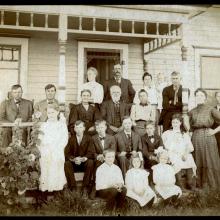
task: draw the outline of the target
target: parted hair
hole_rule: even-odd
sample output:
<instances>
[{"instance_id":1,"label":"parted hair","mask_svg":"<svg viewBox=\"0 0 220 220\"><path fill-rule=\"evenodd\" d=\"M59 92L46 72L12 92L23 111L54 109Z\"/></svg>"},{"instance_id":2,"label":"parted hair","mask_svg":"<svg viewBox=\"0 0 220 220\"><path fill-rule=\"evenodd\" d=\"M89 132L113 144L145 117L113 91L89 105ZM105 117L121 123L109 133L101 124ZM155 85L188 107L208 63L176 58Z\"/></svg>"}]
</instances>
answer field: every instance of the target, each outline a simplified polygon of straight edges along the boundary
<instances>
[{"instance_id":1,"label":"parted hair","mask_svg":"<svg viewBox=\"0 0 220 220\"><path fill-rule=\"evenodd\" d=\"M207 95L208 96L206 91L205 90L201 88L197 88L194 93L194 95L195 97L198 92L202 92L205 96L207 99Z\"/></svg>"},{"instance_id":2,"label":"parted hair","mask_svg":"<svg viewBox=\"0 0 220 220\"><path fill-rule=\"evenodd\" d=\"M19 88L21 88L22 91L22 86L19 84L14 84L16 85L12 85L11 90L15 90Z\"/></svg>"},{"instance_id":3,"label":"parted hair","mask_svg":"<svg viewBox=\"0 0 220 220\"><path fill-rule=\"evenodd\" d=\"M45 87L45 91L49 89L54 88L56 92L56 88L55 85L51 84L47 84Z\"/></svg>"},{"instance_id":4,"label":"parted hair","mask_svg":"<svg viewBox=\"0 0 220 220\"><path fill-rule=\"evenodd\" d=\"M143 79L147 76L151 76L150 77L152 81L152 75L150 73L146 72L145 71L142 77L143 82L145 80Z\"/></svg>"},{"instance_id":5,"label":"parted hair","mask_svg":"<svg viewBox=\"0 0 220 220\"><path fill-rule=\"evenodd\" d=\"M81 97L84 92L88 92L90 95L91 96L92 95L90 90L88 89L83 89L81 92Z\"/></svg>"}]
</instances>

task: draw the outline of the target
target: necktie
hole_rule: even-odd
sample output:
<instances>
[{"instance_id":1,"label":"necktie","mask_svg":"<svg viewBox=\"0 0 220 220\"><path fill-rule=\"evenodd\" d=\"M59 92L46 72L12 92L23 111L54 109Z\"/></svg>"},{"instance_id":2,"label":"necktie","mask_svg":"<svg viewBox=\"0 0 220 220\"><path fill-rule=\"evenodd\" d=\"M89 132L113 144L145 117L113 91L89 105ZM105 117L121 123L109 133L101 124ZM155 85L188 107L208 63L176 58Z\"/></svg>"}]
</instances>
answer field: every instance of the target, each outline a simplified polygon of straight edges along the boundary
<instances>
[{"instance_id":1,"label":"necktie","mask_svg":"<svg viewBox=\"0 0 220 220\"><path fill-rule=\"evenodd\" d=\"M127 152L130 152L132 147L132 143L131 134L127 134L128 142L129 140L128 145Z\"/></svg>"},{"instance_id":2,"label":"necktie","mask_svg":"<svg viewBox=\"0 0 220 220\"><path fill-rule=\"evenodd\" d=\"M106 139L105 138L105 137L99 137L101 141Z\"/></svg>"},{"instance_id":3,"label":"necktie","mask_svg":"<svg viewBox=\"0 0 220 220\"><path fill-rule=\"evenodd\" d=\"M179 86L175 86L173 87L175 92L174 97L174 104L175 106L178 101L178 94Z\"/></svg>"}]
</instances>

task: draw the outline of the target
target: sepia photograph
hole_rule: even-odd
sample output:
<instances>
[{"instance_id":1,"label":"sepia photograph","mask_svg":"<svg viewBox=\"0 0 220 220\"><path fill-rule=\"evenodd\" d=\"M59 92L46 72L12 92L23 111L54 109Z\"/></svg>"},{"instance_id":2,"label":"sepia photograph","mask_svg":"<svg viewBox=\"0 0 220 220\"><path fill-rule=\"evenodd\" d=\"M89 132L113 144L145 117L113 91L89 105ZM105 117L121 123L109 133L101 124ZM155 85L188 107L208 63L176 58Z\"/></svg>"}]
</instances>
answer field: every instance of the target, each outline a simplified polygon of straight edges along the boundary
<instances>
[{"instance_id":1,"label":"sepia photograph","mask_svg":"<svg viewBox=\"0 0 220 220\"><path fill-rule=\"evenodd\" d=\"M0 5L0 216L220 216L220 31L220 5L216 4L151 4L127 4L43 5L15 5Z\"/></svg>"}]
</instances>

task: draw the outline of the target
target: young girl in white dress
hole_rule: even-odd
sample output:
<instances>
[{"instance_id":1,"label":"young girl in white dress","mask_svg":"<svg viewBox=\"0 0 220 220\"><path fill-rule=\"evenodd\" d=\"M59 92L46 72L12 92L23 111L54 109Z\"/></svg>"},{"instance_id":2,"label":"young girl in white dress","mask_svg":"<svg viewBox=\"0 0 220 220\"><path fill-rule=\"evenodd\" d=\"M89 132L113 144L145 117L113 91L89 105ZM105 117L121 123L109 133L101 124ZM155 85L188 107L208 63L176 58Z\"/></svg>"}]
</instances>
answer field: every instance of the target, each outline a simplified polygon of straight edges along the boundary
<instances>
[{"instance_id":1,"label":"young girl in white dress","mask_svg":"<svg viewBox=\"0 0 220 220\"><path fill-rule=\"evenodd\" d=\"M68 141L68 132L65 118L61 113L58 121L59 109L51 104L47 109L47 114L48 120L42 123L40 129L43 134L39 133L40 145L38 146L41 156L39 161L41 170L39 190L43 191L47 191L49 192L62 190L67 181L65 176L64 169L64 164L65 160L64 153L64 149Z\"/></svg>"},{"instance_id":2,"label":"young girl in white dress","mask_svg":"<svg viewBox=\"0 0 220 220\"><path fill-rule=\"evenodd\" d=\"M148 183L148 180L149 172L140 167L143 162L143 159L142 161L138 152L136 155L132 156L131 160L132 168L127 171L125 178L125 183L127 190L127 194L125 195L137 201L141 207L144 207L146 204L148 207L152 205L156 198L156 194L154 192L150 187Z\"/></svg>"},{"instance_id":3,"label":"young girl in white dress","mask_svg":"<svg viewBox=\"0 0 220 220\"><path fill-rule=\"evenodd\" d=\"M188 133L184 132L183 122L181 114L174 114L172 117L172 129L170 130L165 131L162 135L162 139L165 147L168 151L169 158L175 169L177 181L177 185L179 185L183 190L184 186L184 185L181 180L182 173L181 170L185 169L186 171L186 179L187 185L185 186L189 189L194 189L195 187L195 178L192 177L196 176L196 166L195 162L191 153L194 149L191 140L190 136Z\"/></svg>"},{"instance_id":4,"label":"young girl in white dress","mask_svg":"<svg viewBox=\"0 0 220 220\"><path fill-rule=\"evenodd\" d=\"M173 199L176 199L182 195L182 191L180 187L176 185L175 184L176 180L175 175L175 170L173 166L168 164L169 160L168 153L163 147L160 147L154 151L157 155L159 162L157 165L152 166L153 174L153 181L155 185L155 189L160 196L166 201Z\"/></svg>"}]
</instances>

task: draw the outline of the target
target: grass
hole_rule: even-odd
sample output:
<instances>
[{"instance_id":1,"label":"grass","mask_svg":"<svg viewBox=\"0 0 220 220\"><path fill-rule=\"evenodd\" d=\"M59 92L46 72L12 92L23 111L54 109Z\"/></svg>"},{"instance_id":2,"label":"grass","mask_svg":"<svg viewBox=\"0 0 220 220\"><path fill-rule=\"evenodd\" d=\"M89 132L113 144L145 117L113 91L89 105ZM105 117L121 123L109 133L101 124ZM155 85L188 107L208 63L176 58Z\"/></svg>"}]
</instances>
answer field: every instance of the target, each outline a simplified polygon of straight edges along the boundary
<instances>
[{"instance_id":1,"label":"grass","mask_svg":"<svg viewBox=\"0 0 220 220\"><path fill-rule=\"evenodd\" d=\"M33 204L22 204L20 203L12 205L8 205L3 197L0 201L0 215L27 216L119 216L117 215L131 216L184 216L182 215L188 216L199 215L197 216L220 215L220 191L198 192L192 193L185 197L180 198L178 202L174 205L169 205L165 207L157 206L151 208L147 208L143 209L138 206L136 202L128 201L123 210L119 210L109 211L105 210L105 203L97 199L97 200L82 199L79 195L74 194L67 189L65 189L61 194L56 196L50 201L46 204L42 203L40 207Z\"/></svg>"}]
</instances>

